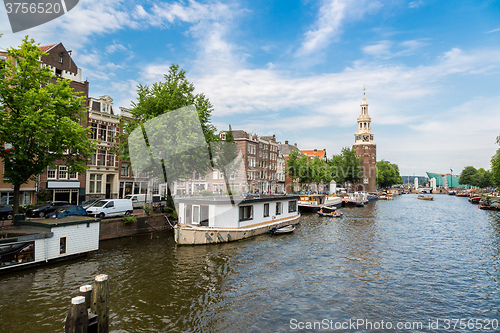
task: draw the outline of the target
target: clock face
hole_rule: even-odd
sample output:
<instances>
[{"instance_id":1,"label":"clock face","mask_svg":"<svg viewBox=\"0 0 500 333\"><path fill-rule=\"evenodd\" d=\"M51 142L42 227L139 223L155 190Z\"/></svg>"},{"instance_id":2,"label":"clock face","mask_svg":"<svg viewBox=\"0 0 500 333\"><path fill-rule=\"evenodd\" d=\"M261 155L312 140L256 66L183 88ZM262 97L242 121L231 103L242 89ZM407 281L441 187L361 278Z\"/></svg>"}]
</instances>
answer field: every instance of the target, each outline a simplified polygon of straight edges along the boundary
<instances>
[{"instance_id":1,"label":"clock face","mask_svg":"<svg viewBox=\"0 0 500 333\"><path fill-rule=\"evenodd\" d=\"M369 140L369 135L363 135L363 140L364 142L368 142Z\"/></svg>"}]
</instances>

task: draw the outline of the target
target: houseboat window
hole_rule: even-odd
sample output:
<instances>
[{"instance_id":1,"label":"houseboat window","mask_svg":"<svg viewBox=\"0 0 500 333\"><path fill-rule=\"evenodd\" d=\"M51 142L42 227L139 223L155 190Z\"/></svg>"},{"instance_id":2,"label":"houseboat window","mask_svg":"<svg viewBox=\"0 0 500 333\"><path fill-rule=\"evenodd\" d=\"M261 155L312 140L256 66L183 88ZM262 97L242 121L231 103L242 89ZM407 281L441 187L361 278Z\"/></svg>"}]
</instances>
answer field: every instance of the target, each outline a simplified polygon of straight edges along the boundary
<instances>
[{"instance_id":1,"label":"houseboat window","mask_svg":"<svg viewBox=\"0 0 500 333\"><path fill-rule=\"evenodd\" d=\"M281 215L282 213L282 203L280 202L276 202L276 215Z\"/></svg>"},{"instance_id":2,"label":"houseboat window","mask_svg":"<svg viewBox=\"0 0 500 333\"><path fill-rule=\"evenodd\" d=\"M60 254L66 254L67 248L67 244L66 237L61 237L60 240Z\"/></svg>"},{"instance_id":3,"label":"houseboat window","mask_svg":"<svg viewBox=\"0 0 500 333\"><path fill-rule=\"evenodd\" d=\"M295 201L289 201L288 209L289 213L294 212L298 211L297 210L297 201L293 200Z\"/></svg>"},{"instance_id":4,"label":"houseboat window","mask_svg":"<svg viewBox=\"0 0 500 333\"><path fill-rule=\"evenodd\" d=\"M239 207L239 221L251 220L253 217L253 206L241 206L243 207Z\"/></svg>"},{"instance_id":5,"label":"houseboat window","mask_svg":"<svg viewBox=\"0 0 500 333\"><path fill-rule=\"evenodd\" d=\"M269 217L269 203L265 203L267 204L264 204L264 215L262 216L266 217Z\"/></svg>"},{"instance_id":6,"label":"houseboat window","mask_svg":"<svg viewBox=\"0 0 500 333\"><path fill-rule=\"evenodd\" d=\"M192 218L193 224L199 224L200 222L200 206L198 205L193 205L192 209L193 213L193 217Z\"/></svg>"},{"instance_id":7,"label":"houseboat window","mask_svg":"<svg viewBox=\"0 0 500 333\"><path fill-rule=\"evenodd\" d=\"M0 267L12 265L22 263L34 261L34 242L24 242L26 243L8 244L0 246Z\"/></svg>"}]
</instances>

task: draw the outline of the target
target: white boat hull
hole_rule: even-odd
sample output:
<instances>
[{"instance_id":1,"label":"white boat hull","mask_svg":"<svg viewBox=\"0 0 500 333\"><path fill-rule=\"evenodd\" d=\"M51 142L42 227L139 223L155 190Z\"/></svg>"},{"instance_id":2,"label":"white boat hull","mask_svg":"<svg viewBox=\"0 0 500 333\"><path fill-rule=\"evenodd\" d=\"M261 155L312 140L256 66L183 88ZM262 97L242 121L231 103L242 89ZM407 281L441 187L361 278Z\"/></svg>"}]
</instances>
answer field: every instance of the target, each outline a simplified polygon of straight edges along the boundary
<instances>
[{"instance_id":1,"label":"white boat hull","mask_svg":"<svg viewBox=\"0 0 500 333\"><path fill-rule=\"evenodd\" d=\"M180 245L191 245L210 244L230 242L244 239L267 233L274 228L279 228L284 226L298 224L300 216L299 214L293 216L281 219L240 228L203 227L184 225L176 225L174 232L174 238L176 243Z\"/></svg>"}]
</instances>

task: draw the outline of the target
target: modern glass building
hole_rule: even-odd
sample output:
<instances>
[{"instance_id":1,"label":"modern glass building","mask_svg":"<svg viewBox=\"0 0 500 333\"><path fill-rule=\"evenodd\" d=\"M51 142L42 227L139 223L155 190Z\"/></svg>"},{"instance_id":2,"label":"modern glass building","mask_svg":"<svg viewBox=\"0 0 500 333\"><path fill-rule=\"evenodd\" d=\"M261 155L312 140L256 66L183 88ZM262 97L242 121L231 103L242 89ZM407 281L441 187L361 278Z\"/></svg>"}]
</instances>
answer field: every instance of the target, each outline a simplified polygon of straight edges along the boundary
<instances>
[{"instance_id":1,"label":"modern glass building","mask_svg":"<svg viewBox=\"0 0 500 333\"><path fill-rule=\"evenodd\" d=\"M436 186L449 187L455 187L466 188L470 187L469 185L465 185L459 184L459 175L443 174L426 172L430 180L432 178L436 179Z\"/></svg>"}]
</instances>

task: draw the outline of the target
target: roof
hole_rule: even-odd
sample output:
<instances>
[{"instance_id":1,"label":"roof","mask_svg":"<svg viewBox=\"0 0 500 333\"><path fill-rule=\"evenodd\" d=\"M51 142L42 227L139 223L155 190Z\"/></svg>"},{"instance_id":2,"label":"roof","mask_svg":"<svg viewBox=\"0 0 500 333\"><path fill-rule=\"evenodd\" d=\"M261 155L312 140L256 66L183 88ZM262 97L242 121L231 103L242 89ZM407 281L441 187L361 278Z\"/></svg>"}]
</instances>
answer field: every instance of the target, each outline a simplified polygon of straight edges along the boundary
<instances>
[{"instance_id":1,"label":"roof","mask_svg":"<svg viewBox=\"0 0 500 333\"><path fill-rule=\"evenodd\" d=\"M40 46L40 50L43 52L46 52L51 49L58 44L60 43L57 43L53 44Z\"/></svg>"},{"instance_id":2,"label":"roof","mask_svg":"<svg viewBox=\"0 0 500 333\"><path fill-rule=\"evenodd\" d=\"M318 156L316 157L321 158L325 157L325 150L301 150L302 153L308 156Z\"/></svg>"},{"instance_id":3,"label":"roof","mask_svg":"<svg viewBox=\"0 0 500 333\"><path fill-rule=\"evenodd\" d=\"M278 148L282 153L284 156L288 156L293 150L298 150L298 148L296 146L288 144L284 143L286 144L279 144L278 147L280 148ZM300 150L299 151L300 153Z\"/></svg>"}]
</instances>

